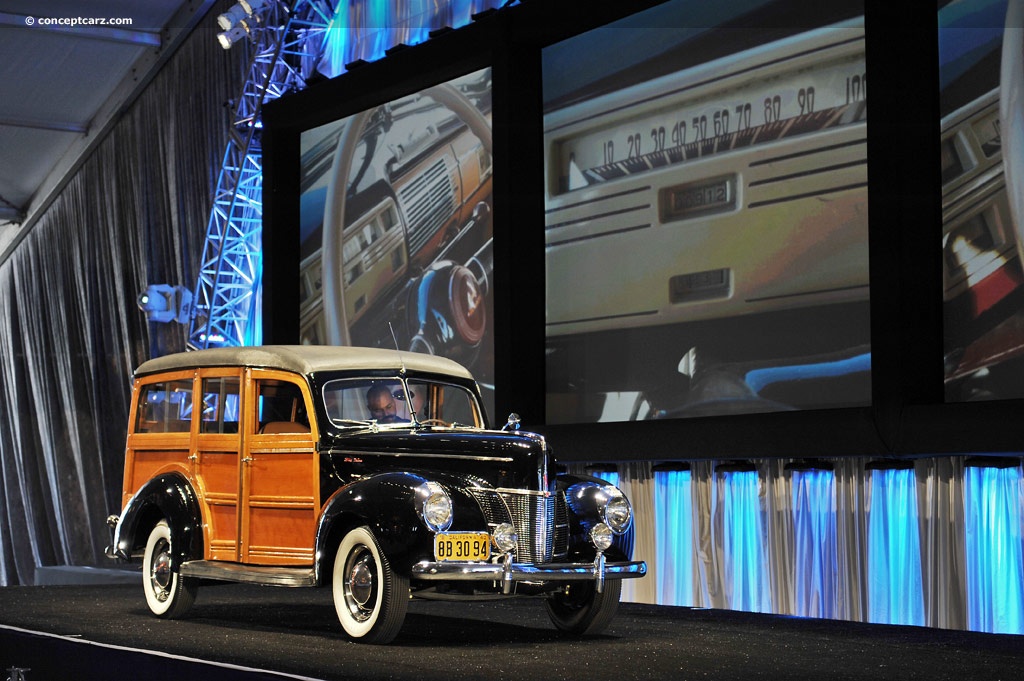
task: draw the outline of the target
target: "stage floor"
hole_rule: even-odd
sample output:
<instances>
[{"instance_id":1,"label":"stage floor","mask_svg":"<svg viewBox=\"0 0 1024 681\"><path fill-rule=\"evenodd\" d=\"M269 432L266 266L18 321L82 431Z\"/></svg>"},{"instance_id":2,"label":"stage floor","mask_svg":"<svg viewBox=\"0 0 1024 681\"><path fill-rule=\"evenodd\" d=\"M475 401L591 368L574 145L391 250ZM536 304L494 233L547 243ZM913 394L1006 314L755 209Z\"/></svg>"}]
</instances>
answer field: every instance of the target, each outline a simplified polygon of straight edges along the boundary
<instances>
[{"instance_id":1,"label":"stage floor","mask_svg":"<svg viewBox=\"0 0 1024 681\"><path fill-rule=\"evenodd\" d=\"M625 680L630 679L849 679L1006 680L1020 678L1024 664L1024 636L1000 635L624 603L605 634L580 640L562 638L549 623L539 600L464 603L412 602L401 635L389 647L351 644L342 637L327 589L286 589L228 584L202 588L189 619L165 622L148 614L140 586L108 585L0 587L0 676L12 677L11 669L24 669L23 681L110 679L114 678L252 680L293 678L336 680L415 679L419 681L496 678Z\"/></svg>"}]
</instances>

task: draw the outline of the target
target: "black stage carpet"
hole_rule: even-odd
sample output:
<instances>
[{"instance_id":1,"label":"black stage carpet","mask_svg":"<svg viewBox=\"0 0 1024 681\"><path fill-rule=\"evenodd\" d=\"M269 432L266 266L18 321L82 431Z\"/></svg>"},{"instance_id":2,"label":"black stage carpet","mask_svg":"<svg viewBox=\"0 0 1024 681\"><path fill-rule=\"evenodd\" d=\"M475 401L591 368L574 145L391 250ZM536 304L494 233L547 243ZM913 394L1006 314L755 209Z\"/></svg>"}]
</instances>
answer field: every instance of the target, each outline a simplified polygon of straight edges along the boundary
<instances>
[{"instance_id":1,"label":"black stage carpet","mask_svg":"<svg viewBox=\"0 0 1024 681\"><path fill-rule=\"evenodd\" d=\"M1012 681L1024 676L1024 637L659 606L624 604L604 635L584 640L564 639L550 626L541 603L535 600L465 603L412 602L402 634L388 647L348 643L341 635L328 590L221 585L201 588L190 619L164 622L148 614L140 586L83 586L0 587L0 678L34 681L133 679L206 679L250 681L289 678L336 680L414 679L454 681L460 679L587 679L617 681L629 679L899 679Z\"/></svg>"}]
</instances>

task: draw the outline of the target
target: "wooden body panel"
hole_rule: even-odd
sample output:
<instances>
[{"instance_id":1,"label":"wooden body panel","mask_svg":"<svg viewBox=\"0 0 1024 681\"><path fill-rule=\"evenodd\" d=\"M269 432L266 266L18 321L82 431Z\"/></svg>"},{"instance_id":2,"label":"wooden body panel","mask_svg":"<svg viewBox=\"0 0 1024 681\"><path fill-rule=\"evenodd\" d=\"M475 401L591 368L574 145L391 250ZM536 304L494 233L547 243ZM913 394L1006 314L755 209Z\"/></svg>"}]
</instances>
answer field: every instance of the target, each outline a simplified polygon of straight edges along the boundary
<instances>
[{"instance_id":1,"label":"wooden body panel","mask_svg":"<svg viewBox=\"0 0 1024 681\"><path fill-rule=\"evenodd\" d=\"M303 378L289 372L242 368L208 368L147 376L135 382L126 450L122 506L151 478L170 471L180 472L195 489L202 515L204 559L265 565L312 566L316 523L320 507L315 423L275 421L272 429L260 421L260 385L284 386L297 395L291 418L303 420L305 414L313 415L311 395ZM153 387L174 381L179 385L192 384L191 415L187 421L160 424L145 416L147 395L152 399ZM204 403L203 379L239 379L239 397L229 407L231 422L214 428L209 401ZM201 432L215 429L229 432ZM226 420L221 408L220 419Z\"/></svg>"},{"instance_id":2,"label":"wooden body panel","mask_svg":"<svg viewBox=\"0 0 1024 681\"><path fill-rule=\"evenodd\" d=\"M246 432L251 434L246 440L242 485L241 531L242 541L240 560L245 563L268 565L313 565L316 524L319 511L319 461L315 446L315 419L310 419L309 432L303 432L302 424L296 422L294 408L291 422L271 422L293 432L276 432L268 435L268 423L261 423L255 406L246 410ZM251 369L246 382L246 395L254 406L262 384L284 381L297 384L300 389L306 415L313 413L311 396L305 382L295 383L295 377L283 372Z\"/></svg>"}]
</instances>

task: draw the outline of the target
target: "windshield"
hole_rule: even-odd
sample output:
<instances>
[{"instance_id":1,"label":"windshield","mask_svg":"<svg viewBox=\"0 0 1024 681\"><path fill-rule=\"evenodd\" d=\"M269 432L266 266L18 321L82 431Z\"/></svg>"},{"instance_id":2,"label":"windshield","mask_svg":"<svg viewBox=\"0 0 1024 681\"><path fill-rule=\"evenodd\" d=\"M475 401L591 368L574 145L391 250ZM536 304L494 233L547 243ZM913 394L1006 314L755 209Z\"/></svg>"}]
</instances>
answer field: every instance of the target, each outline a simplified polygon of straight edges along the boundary
<instances>
[{"instance_id":1,"label":"windshield","mask_svg":"<svg viewBox=\"0 0 1024 681\"><path fill-rule=\"evenodd\" d=\"M395 424L408 425L414 421L422 425L452 426L456 425L482 427L483 422L474 394L466 388L448 383L421 379L379 378L348 378L329 381L323 386L322 397L326 413L333 424L340 427L375 423L379 425Z\"/></svg>"}]
</instances>

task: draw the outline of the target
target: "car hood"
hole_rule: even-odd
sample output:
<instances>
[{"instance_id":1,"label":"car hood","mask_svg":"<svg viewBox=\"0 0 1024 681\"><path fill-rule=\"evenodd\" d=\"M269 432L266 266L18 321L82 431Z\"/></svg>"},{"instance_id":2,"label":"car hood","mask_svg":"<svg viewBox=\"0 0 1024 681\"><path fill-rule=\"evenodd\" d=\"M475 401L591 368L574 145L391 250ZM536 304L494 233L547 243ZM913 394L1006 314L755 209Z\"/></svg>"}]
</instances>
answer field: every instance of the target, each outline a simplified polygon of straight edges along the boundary
<instances>
[{"instance_id":1,"label":"car hood","mask_svg":"<svg viewBox=\"0 0 1024 681\"><path fill-rule=\"evenodd\" d=\"M553 491L555 474L554 461L543 437L534 433L507 432L460 428L388 429L325 437L321 449L321 456L327 457L341 479L394 470L417 471L436 471L471 479L479 484L500 488L527 489L537 491Z\"/></svg>"}]
</instances>

